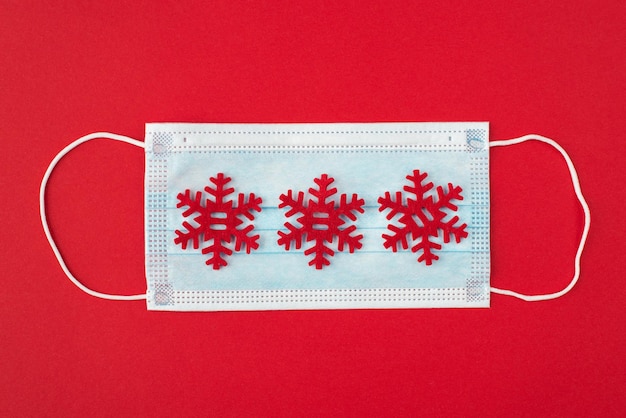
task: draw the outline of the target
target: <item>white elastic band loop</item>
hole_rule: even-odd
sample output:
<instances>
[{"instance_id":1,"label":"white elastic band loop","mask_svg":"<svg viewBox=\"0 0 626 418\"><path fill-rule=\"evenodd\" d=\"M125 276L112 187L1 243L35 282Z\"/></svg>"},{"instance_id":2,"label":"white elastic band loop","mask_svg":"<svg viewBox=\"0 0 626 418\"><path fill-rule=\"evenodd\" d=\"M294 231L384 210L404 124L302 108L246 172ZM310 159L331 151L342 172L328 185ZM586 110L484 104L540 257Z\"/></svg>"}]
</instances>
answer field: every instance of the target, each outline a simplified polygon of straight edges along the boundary
<instances>
[{"instance_id":1,"label":"white elastic band loop","mask_svg":"<svg viewBox=\"0 0 626 418\"><path fill-rule=\"evenodd\" d=\"M47 168L41 183L39 198L40 214L43 228L49 243L61 267L69 279L79 288L90 295L103 299L114 300L141 300L146 299L146 294L130 295L117 295L101 293L93 290L85 286L75 277L71 273L65 263L50 232L47 220L45 201L45 192L48 180L56 164L70 151L85 142L98 138L105 138L128 143L145 149L144 143L135 139L120 135L103 132L97 132L82 137L71 143L58 153Z\"/></svg>"},{"instance_id":2,"label":"white elastic band loop","mask_svg":"<svg viewBox=\"0 0 626 418\"><path fill-rule=\"evenodd\" d=\"M568 286L561 291L549 294L531 295L522 294L509 290L491 287L491 291L494 293L511 296L528 301L538 301L554 299L559 297L567 293L574 287L580 276L580 261L585 243L589 232L591 220L589 207L582 193L577 173L573 164L569 156L563 148L553 140L549 138L534 134L530 134L517 138L506 140L491 141L488 146L492 147L505 146L517 144L527 141L533 140L547 143L559 151L565 160L568 166L574 189L576 195L584 212L585 220L583 231L575 258L575 270L574 275Z\"/></svg>"}]
</instances>

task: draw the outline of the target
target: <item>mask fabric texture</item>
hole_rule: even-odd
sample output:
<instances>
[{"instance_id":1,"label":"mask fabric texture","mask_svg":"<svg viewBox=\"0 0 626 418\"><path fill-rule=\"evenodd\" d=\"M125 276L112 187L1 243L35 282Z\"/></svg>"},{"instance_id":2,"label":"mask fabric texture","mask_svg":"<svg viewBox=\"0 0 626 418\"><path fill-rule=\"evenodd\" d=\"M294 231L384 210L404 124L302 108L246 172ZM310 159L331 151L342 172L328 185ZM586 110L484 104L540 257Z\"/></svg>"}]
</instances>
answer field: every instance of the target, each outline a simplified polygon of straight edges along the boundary
<instances>
[{"instance_id":1,"label":"mask fabric texture","mask_svg":"<svg viewBox=\"0 0 626 418\"><path fill-rule=\"evenodd\" d=\"M490 294L489 197L489 165L488 122L468 123L244 124L191 124L155 123L146 125L145 148L145 223L147 298L148 309L198 311L288 309L444 307L488 307Z\"/></svg>"}]
</instances>

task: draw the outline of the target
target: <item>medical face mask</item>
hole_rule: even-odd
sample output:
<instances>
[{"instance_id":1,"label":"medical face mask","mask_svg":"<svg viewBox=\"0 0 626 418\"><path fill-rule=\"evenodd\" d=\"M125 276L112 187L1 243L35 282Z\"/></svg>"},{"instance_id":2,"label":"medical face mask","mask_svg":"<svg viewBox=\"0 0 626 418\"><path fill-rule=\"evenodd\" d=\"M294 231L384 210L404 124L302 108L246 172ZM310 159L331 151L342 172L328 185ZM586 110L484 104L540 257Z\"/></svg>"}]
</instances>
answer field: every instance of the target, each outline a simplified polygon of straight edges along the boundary
<instances>
[{"instance_id":1,"label":"medical face mask","mask_svg":"<svg viewBox=\"0 0 626 418\"><path fill-rule=\"evenodd\" d=\"M590 224L590 213L582 194L574 166L565 151L551 139L535 135L502 141L489 141L488 123L464 123L249 124L194 124L160 123L146 124L145 142L109 133L90 134L72 143L57 155L45 174L39 194L43 228L64 272L79 288L96 297L119 300L146 299L148 309L190 311L367 308L489 307L491 293L505 294L529 301L553 299L573 288L580 274L580 259ZM144 194L146 295L107 295L89 289L70 273L54 241L46 221L45 190L48 178L59 159L76 146L98 137L122 141L145 148L145 173ZM559 292L546 295L524 295L490 286L490 209L489 168L490 148L529 140L541 141L556 148L567 161L576 194L585 213L584 229L575 259L575 273L568 287Z\"/></svg>"}]
</instances>

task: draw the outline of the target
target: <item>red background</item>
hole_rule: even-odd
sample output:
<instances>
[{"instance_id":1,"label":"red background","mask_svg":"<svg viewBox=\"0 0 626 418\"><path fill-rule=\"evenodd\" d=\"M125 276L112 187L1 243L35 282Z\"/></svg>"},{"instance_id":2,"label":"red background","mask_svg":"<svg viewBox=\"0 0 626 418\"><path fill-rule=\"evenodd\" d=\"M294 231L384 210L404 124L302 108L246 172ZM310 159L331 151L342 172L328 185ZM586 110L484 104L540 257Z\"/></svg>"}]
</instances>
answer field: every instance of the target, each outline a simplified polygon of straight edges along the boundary
<instances>
[{"instance_id":1,"label":"red background","mask_svg":"<svg viewBox=\"0 0 626 418\"><path fill-rule=\"evenodd\" d=\"M4 416L247 416L459 416L623 416L626 412L624 233L624 180L625 6L623 1L473 2L322 2L306 5L287 2L145 2L141 1L73 2L34 2L0 1L0 115L2 208L0 333L0 414ZM532 303L494 294L491 309L382 310L173 313L147 312L144 302L111 302L90 297L73 286L62 273L44 236L38 214L38 186L47 165L60 149L83 134L104 130L143 139L144 122L300 122L477 121L491 121L491 139L504 139L532 132L552 137L568 150L579 171L593 220L578 286L560 300ZM101 139L79 147L61 162L51 178L47 197L51 227L72 271L90 286L102 292L141 293L145 290L143 266L143 150ZM536 143L492 150L492 285L536 293L554 292L567 284L573 272L573 258L583 222L564 163L554 149Z\"/></svg>"}]
</instances>

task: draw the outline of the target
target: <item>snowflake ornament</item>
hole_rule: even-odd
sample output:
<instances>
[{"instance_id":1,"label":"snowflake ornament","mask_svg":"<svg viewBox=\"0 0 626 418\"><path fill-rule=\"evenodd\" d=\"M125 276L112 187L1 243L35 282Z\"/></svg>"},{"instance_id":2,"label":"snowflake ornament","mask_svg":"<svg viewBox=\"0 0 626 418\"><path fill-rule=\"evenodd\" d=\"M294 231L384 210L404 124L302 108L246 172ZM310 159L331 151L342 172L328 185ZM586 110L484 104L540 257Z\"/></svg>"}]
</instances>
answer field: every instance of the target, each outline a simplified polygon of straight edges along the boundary
<instances>
[{"instance_id":1,"label":"snowflake ornament","mask_svg":"<svg viewBox=\"0 0 626 418\"><path fill-rule=\"evenodd\" d=\"M305 192L299 191L295 197L292 190L280 196L279 208L289 208L285 215L288 218L297 214L302 214L296 220L301 226L295 226L288 222L284 224L288 232L278 231L278 244L284 246L287 251L295 244L295 249L300 249L305 241L314 243L304 251L305 255L314 255L308 264L318 269L330 265L329 257L334 256L334 251L330 246L336 237L336 250L342 252L346 246L351 254L362 247L361 240L364 235L355 235L356 225L345 226L347 221L356 221L356 212L363 213L364 200L353 194L349 202L346 194L340 194L338 203L330 198L338 192L336 188L328 188L335 180L326 174L322 174L319 178L314 179L318 189L310 188L309 193L316 199L310 198L305 204Z\"/></svg>"},{"instance_id":2,"label":"snowflake ornament","mask_svg":"<svg viewBox=\"0 0 626 418\"><path fill-rule=\"evenodd\" d=\"M251 192L247 197L240 192L237 196L237 206L229 196L236 190L232 188L225 188L232 179L219 172L216 177L210 177L210 181L215 186L206 186L204 189L211 197L205 199L202 192L198 191L192 197L192 192L188 189L183 193L178 194L177 208L187 207L183 213L184 218L194 215L195 226L184 220L183 225L186 231L176 230L174 242L180 245L184 251L191 241L194 249L198 249L201 242L213 241L208 245L202 248L202 254L211 254L210 258L206 260L206 265L212 265L213 269L217 270L228 264L225 257L232 255L233 251L239 252L245 246L246 254L259 247L258 241L259 235L249 235L255 227L249 223L244 226L245 218L249 221L254 221L253 211L260 212L262 199ZM234 237L234 246L225 245L231 243Z\"/></svg>"},{"instance_id":3,"label":"snowflake ornament","mask_svg":"<svg viewBox=\"0 0 626 418\"><path fill-rule=\"evenodd\" d=\"M379 197L378 201L380 213L388 209L387 219L391 221L396 215L400 215L398 222L403 226L398 226L392 223L388 224L388 230L393 234L383 234L384 247L396 252L399 246L406 250L409 246L409 237L412 242L411 251L415 253L422 251L417 261L429 265L440 258L433 251L442 249L442 245L430 239L439 237L439 231L443 232L443 242L448 243L453 235L457 244L467 237L466 224L457 225L459 217L455 215L447 221L443 221L449 214L444 208L452 212L456 212L458 208L452 201L463 200L461 187L448 183L447 193L441 185L436 188L436 198L432 194L426 195L434 187L432 182L422 184L428 175L426 172L422 173L418 170L414 170L412 175L405 176L413 185L404 186L403 190L415 198L407 197L405 204L402 191L395 192L395 197L392 197L390 192L386 192L384 197Z\"/></svg>"}]
</instances>

